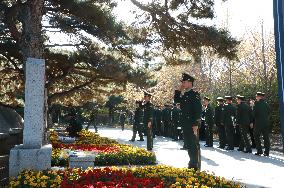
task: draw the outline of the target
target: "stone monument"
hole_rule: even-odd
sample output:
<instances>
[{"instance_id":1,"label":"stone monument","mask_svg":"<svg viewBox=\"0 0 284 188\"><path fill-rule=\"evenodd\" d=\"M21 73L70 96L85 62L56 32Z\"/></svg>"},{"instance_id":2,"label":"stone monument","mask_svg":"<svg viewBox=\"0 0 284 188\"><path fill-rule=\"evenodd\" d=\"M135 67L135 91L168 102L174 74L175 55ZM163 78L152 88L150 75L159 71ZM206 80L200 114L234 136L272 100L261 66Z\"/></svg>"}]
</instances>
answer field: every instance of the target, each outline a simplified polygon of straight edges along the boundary
<instances>
[{"instance_id":1,"label":"stone monument","mask_svg":"<svg viewBox=\"0 0 284 188\"><path fill-rule=\"evenodd\" d=\"M18 173L24 169L42 170L46 169L51 168L51 159L52 145L44 145L45 131L46 126L45 117L45 61L42 59L28 58L26 64L25 94L24 126L23 137L23 144L15 146L10 152L9 165L9 176L14 177L18 175Z\"/></svg>"}]
</instances>

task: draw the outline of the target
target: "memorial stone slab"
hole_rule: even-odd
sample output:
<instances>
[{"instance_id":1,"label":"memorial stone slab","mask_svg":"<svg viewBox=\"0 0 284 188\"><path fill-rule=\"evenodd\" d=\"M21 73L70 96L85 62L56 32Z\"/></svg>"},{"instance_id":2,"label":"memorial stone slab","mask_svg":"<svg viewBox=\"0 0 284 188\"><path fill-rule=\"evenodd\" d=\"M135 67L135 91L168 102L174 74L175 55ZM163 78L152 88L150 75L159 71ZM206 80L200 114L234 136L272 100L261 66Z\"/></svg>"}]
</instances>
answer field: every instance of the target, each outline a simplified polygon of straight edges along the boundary
<instances>
[{"instance_id":1,"label":"memorial stone slab","mask_svg":"<svg viewBox=\"0 0 284 188\"><path fill-rule=\"evenodd\" d=\"M25 93L25 98L24 121L24 126L23 141L24 147L29 148L41 148L44 137L44 99L45 93L44 95L45 85L45 63L43 59L28 58L26 65L26 70Z\"/></svg>"}]
</instances>

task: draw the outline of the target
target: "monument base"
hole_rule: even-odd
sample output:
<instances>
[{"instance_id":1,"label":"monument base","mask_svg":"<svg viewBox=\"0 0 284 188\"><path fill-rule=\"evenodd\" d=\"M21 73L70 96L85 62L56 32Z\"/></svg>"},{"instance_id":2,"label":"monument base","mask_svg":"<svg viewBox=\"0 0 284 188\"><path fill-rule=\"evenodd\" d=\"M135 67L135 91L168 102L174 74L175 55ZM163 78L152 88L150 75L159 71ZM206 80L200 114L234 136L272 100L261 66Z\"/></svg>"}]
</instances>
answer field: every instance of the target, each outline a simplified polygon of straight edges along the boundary
<instances>
[{"instance_id":1,"label":"monument base","mask_svg":"<svg viewBox=\"0 0 284 188\"><path fill-rule=\"evenodd\" d=\"M10 153L9 162L9 177L15 177L19 174L18 173L25 169L42 170L50 169L51 167L51 163L52 147L50 143L49 145L45 145L38 149L28 149L26 148L22 145L18 145L11 149Z\"/></svg>"}]
</instances>

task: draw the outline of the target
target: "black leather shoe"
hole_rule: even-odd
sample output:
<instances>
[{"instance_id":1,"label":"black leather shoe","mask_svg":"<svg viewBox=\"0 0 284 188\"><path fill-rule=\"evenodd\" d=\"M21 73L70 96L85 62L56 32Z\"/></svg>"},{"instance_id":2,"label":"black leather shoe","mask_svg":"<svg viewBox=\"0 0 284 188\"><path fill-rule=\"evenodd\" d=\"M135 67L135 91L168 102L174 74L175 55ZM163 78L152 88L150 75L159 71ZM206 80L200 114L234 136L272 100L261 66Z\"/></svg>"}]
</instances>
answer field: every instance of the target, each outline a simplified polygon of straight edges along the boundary
<instances>
[{"instance_id":1,"label":"black leather shoe","mask_svg":"<svg viewBox=\"0 0 284 188\"><path fill-rule=\"evenodd\" d=\"M259 152L255 153L255 155L259 156L263 154L262 152Z\"/></svg>"},{"instance_id":2,"label":"black leather shoe","mask_svg":"<svg viewBox=\"0 0 284 188\"><path fill-rule=\"evenodd\" d=\"M134 139L130 139L129 141L134 142L135 140Z\"/></svg>"},{"instance_id":3,"label":"black leather shoe","mask_svg":"<svg viewBox=\"0 0 284 188\"><path fill-rule=\"evenodd\" d=\"M231 147L227 147L226 150L233 150L235 149Z\"/></svg>"},{"instance_id":4,"label":"black leather shoe","mask_svg":"<svg viewBox=\"0 0 284 188\"><path fill-rule=\"evenodd\" d=\"M139 141L144 141L144 139L139 139L141 140L136 140Z\"/></svg>"},{"instance_id":5,"label":"black leather shoe","mask_svg":"<svg viewBox=\"0 0 284 188\"><path fill-rule=\"evenodd\" d=\"M239 148L238 147L237 151L245 151L243 149Z\"/></svg>"},{"instance_id":6,"label":"black leather shoe","mask_svg":"<svg viewBox=\"0 0 284 188\"><path fill-rule=\"evenodd\" d=\"M265 152L264 153L263 155L265 156L269 156L269 153Z\"/></svg>"},{"instance_id":7,"label":"black leather shoe","mask_svg":"<svg viewBox=\"0 0 284 188\"><path fill-rule=\"evenodd\" d=\"M245 150L244 153L252 153L252 150Z\"/></svg>"}]
</instances>

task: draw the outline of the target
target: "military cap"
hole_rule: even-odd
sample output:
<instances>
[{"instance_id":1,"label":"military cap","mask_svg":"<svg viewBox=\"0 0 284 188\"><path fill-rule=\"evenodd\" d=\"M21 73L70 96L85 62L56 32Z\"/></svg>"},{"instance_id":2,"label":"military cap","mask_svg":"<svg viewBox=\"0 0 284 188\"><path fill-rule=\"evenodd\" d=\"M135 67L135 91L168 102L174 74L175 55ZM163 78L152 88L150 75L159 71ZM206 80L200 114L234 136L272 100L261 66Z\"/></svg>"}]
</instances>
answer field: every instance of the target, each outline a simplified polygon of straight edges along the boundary
<instances>
[{"instance_id":1,"label":"military cap","mask_svg":"<svg viewBox=\"0 0 284 188\"><path fill-rule=\"evenodd\" d=\"M223 98L231 100L233 99L232 96L226 96Z\"/></svg>"},{"instance_id":2,"label":"military cap","mask_svg":"<svg viewBox=\"0 0 284 188\"><path fill-rule=\"evenodd\" d=\"M148 96L151 97L152 95L152 94L146 91L144 91L144 96Z\"/></svg>"},{"instance_id":3,"label":"military cap","mask_svg":"<svg viewBox=\"0 0 284 188\"><path fill-rule=\"evenodd\" d=\"M182 79L179 81L187 81L194 82L195 78L186 73L182 73Z\"/></svg>"},{"instance_id":4,"label":"military cap","mask_svg":"<svg viewBox=\"0 0 284 188\"><path fill-rule=\"evenodd\" d=\"M265 96L265 93L261 92L257 92L256 95L259 96Z\"/></svg>"},{"instance_id":5,"label":"military cap","mask_svg":"<svg viewBox=\"0 0 284 188\"><path fill-rule=\"evenodd\" d=\"M217 101L224 101L224 98L222 97L217 97Z\"/></svg>"},{"instance_id":6,"label":"military cap","mask_svg":"<svg viewBox=\"0 0 284 188\"><path fill-rule=\"evenodd\" d=\"M210 101L210 98L206 96L205 95L204 99Z\"/></svg>"},{"instance_id":7,"label":"military cap","mask_svg":"<svg viewBox=\"0 0 284 188\"><path fill-rule=\"evenodd\" d=\"M245 97L241 95L237 95L236 98L239 99L244 100L245 98Z\"/></svg>"}]
</instances>

